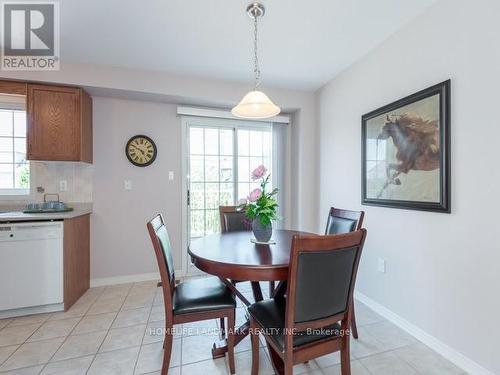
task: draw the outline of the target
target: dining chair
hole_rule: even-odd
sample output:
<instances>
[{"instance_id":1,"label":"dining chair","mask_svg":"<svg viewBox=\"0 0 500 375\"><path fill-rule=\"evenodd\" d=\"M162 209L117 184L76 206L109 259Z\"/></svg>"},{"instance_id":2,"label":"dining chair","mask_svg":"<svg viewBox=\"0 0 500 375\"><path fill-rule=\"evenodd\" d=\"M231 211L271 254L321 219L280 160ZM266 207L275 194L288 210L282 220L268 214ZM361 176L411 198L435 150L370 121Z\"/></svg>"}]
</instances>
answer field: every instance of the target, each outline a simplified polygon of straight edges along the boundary
<instances>
[{"instance_id":1,"label":"dining chair","mask_svg":"<svg viewBox=\"0 0 500 375\"><path fill-rule=\"evenodd\" d=\"M166 334L164 344L164 352L162 370L161 374L164 375L168 373L173 340L173 325L211 319L222 319L227 318L230 329L227 336L228 356L229 365L231 373L235 374L234 351L234 333L236 300L231 290L221 281L215 277L190 280L176 285L171 245L167 229L161 214L159 214L147 223L147 228L153 244L161 279L165 309L165 326Z\"/></svg>"},{"instance_id":2,"label":"dining chair","mask_svg":"<svg viewBox=\"0 0 500 375\"><path fill-rule=\"evenodd\" d=\"M229 232L244 231L248 231L252 230L251 225L245 215L245 211L238 208L238 206L219 206L221 233ZM269 285L269 295L273 295L272 294L275 288L275 282L270 280Z\"/></svg>"},{"instance_id":3,"label":"dining chair","mask_svg":"<svg viewBox=\"0 0 500 375\"><path fill-rule=\"evenodd\" d=\"M259 333L263 334L267 343L283 361L284 375L292 375L294 365L337 351L341 351L341 375L350 375L350 342L349 338L350 316L352 312L352 301L358 266L366 236L366 230L362 229L354 232L332 236L294 236L292 241L286 297L278 296L252 304L248 308L250 319L250 331L252 346L252 374L257 375L259 367Z\"/></svg>"},{"instance_id":4,"label":"dining chair","mask_svg":"<svg viewBox=\"0 0 500 375\"><path fill-rule=\"evenodd\" d=\"M251 231L251 226L246 218L244 210L238 208L238 206L219 206L220 221L221 231L223 233L227 232L246 231Z\"/></svg>"},{"instance_id":5,"label":"dining chair","mask_svg":"<svg viewBox=\"0 0 500 375\"><path fill-rule=\"evenodd\" d=\"M332 235L346 233L358 230L362 228L364 216L364 211L355 211L342 209L331 207L330 209L325 232L326 235ZM353 299L351 326L351 330L354 338L357 339L359 337L357 328L355 314L354 301Z\"/></svg>"}]
</instances>

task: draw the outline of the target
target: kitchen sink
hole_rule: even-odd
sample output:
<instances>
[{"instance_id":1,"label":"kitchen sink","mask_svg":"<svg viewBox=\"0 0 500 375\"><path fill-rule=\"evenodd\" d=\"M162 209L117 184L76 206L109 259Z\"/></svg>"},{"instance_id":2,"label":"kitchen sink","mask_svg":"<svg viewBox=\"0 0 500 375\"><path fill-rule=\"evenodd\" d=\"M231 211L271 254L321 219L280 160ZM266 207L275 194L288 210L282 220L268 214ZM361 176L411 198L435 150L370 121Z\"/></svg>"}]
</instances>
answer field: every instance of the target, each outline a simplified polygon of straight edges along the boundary
<instances>
[{"instance_id":1,"label":"kitchen sink","mask_svg":"<svg viewBox=\"0 0 500 375\"><path fill-rule=\"evenodd\" d=\"M58 213L74 211L72 207L65 207L67 208L57 209L27 209L23 210L23 213L31 214L36 213Z\"/></svg>"},{"instance_id":2,"label":"kitchen sink","mask_svg":"<svg viewBox=\"0 0 500 375\"><path fill-rule=\"evenodd\" d=\"M50 201L42 203L31 203L27 205L23 211L23 213L55 213L68 212L73 211L73 208L68 206L64 203L59 201Z\"/></svg>"}]
</instances>

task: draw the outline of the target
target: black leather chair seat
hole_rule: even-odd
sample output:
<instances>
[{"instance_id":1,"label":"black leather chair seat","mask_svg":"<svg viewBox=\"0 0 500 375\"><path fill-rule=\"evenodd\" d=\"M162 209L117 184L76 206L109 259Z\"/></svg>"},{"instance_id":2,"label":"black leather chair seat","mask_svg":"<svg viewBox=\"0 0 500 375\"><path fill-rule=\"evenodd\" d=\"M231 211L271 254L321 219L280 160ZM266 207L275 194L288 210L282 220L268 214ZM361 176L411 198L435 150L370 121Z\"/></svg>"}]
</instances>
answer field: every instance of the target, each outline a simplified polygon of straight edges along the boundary
<instances>
[{"instance_id":1,"label":"black leather chair seat","mask_svg":"<svg viewBox=\"0 0 500 375\"><path fill-rule=\"evenodd\" d=\"M232 309L236 308L236 301L234 296L230 289L221 281L217 278L202 278L184 282L177 286L174 292L173 299L173 311L174 315L224 309Z\"/></svg>"},{"instance_id":2,"label":"black leather chair seat","mask_svg":"<svg viewBox=\"0 0 500 375\"><path fill-rule=\"evenodd\" d=\"M281 298L279 299L269 299L255 303L248 307L248 311L253 317L266 331L267 328L267 333L279 347L281 351L284 351L285 344L284 341L285 313L286 305L285 299ZM300 346L329 337L340 336L340 325L336 323L332 325L313 332L309 334L305 332L298 333L294 335L293 346L296 347Z\"/></svg>"}]
</instances>

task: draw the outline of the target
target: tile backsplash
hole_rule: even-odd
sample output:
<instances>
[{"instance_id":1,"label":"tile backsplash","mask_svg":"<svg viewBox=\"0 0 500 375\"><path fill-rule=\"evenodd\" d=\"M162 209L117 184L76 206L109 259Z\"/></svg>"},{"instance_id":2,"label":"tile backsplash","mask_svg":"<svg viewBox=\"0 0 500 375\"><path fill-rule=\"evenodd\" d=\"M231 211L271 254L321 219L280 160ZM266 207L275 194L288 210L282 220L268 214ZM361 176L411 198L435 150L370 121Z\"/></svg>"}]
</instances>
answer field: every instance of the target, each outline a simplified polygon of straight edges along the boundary
<instances>
[{"instance_id":1,"label":"tile backsplash","mask_svg":"<svg viewBox=\"0 0 500 375\"><path fill-rule=\"evenodd\" d=\"M55 193L59 194L60 200L66 202L92 202L92 165L84 163L62 162L32 162L33 186L36 192L38 187L43 188L44 193L35 192L36 201L43 201L43 195L46 193ZM60 191L59 183L63 180L67 181L67 191Z\"/></svg>"},{"instance_id":2,"label":"tile backsplash","mask_svg":"<svg viewBox=\"0 0 500 375\"><path fill-rule=\"evenodd\" d=\"M15 209L23 207L28 202L42 202L44 194L57 193L61 201L66 202L92 203L92 164L69 162L44 162L32 161L31 166L32 178L31 180L33 195L20 200L0 200L0 209ZM60 191L60 183L64 179L67 183L67 191Z\"/></svg>"}]
</instances>

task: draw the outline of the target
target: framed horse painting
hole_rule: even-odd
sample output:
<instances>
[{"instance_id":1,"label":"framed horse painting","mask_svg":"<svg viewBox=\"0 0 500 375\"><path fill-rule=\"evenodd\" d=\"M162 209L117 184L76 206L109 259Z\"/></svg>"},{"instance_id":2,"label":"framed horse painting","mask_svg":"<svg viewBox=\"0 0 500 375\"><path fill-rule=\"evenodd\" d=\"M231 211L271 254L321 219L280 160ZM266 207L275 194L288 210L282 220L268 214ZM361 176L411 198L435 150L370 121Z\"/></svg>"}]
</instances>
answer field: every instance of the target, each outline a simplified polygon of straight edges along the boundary
<instances>
[{"instance_id":1,"label":"framed horse painting","mask_svg":"<svg viewBox=\"0 0 500 375\"><path fill-rule=\"evenodd\" d=\"M448 80L375 110L362 116L362 204L399 208L443 212L450 213L450 81Z\"/></svg>"}]
</instances>

